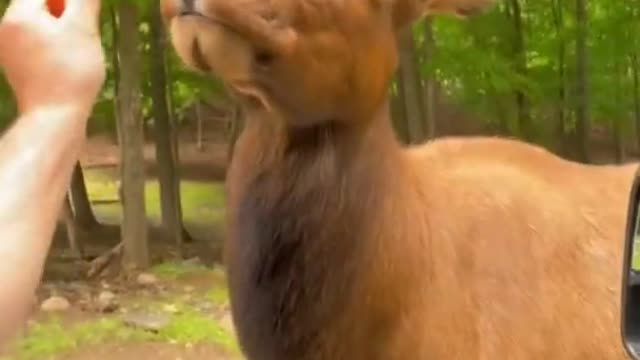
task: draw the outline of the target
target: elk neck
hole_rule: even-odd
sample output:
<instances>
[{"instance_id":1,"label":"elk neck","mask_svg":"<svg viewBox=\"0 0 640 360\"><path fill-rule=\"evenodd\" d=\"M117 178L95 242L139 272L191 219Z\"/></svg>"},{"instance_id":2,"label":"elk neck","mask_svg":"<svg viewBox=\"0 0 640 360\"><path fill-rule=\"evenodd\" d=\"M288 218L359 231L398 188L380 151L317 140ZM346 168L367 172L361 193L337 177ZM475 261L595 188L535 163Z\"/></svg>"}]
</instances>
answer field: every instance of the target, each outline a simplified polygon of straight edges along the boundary
<instances>
[{"instance_id":1,"label":"elk neck","mask_svg":"<svg viewBox=\"0 0 640 360\"><path fill-rule=\"evenodd\" d=\"M336 315L353 306L357 296L348 296L362 285L363 272L375 266L380 247L370 241L386 241L372 234L380 224L381 209L389 209L389 201L393 201L394 177L403 160L400 146L396 139L389 120L388 107L385 103L368 125L355 131L334 123L306 129L289 129L277 128L263 119L252 117L238 140L227 179L230 239L225 247L230 285L236 322L245 336L245 348L276 353L287 353L295 358L297 352L311 347L321 333L350 326L339 321ZM370 319L370 326L377 327L388 319Z\"/></svg>"},{"instance_id":2,"label":"elk neck","mask_svg":"<svg viewBox=\"0 0 640 360\"><path fill-rule=\"evenodd\" d=\"M389 116L388 101L385 101L368 121L325 121L312 126L300 127L285 126L282 121L268 119L270 115L260 112L246 111L246 126L237 142L234 159L230 167L231 176L242 174L242 179L230 180L231 183L241 188L256 187L263 189L265 197L272 198L291 193L301 196L319 192L324 196L335 197L340 195L339 190L346 190L343 186L363 188L370 188L394 171L402 157L402 149L393 130Z\"/></svg>"}]
</instances>

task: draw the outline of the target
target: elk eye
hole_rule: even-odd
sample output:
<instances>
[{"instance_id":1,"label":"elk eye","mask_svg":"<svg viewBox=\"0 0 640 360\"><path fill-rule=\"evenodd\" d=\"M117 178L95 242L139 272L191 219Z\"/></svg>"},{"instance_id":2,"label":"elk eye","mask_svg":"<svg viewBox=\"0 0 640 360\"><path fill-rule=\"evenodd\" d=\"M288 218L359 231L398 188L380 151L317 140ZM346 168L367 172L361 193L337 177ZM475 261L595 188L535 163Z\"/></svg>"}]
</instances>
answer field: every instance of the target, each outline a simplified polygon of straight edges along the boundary
<instances>
[{"instance_id":1,"label":"elk eye","mask_svg":"<svg viewBox=\"0 0 640 360\"><path fill-rule=\"evenodd\" d=\"M258 50L255 54L255 62L261 67L267 67L272 63L274 59L274 55L270 52L265 50Z\"/></svg>"}]
</instances>

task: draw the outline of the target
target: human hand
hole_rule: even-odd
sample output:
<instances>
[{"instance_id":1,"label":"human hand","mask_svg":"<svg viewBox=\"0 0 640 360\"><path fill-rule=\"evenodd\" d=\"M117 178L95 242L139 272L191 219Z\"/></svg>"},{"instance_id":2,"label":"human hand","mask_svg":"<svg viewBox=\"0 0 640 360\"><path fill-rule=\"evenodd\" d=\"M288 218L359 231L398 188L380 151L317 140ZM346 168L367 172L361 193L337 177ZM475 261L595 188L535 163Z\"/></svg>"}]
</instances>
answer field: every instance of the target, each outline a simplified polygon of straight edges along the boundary
<instances>
[{"instance_id":1,"label":"human hand","mask_svg":"<svg viewBox=\"0 0 640 360\"><path fill-rule=\"evenodd\" d=\"M66 8L61 17L57 18L50 14L44 0L13 0L0 23L0 65L15 94L19 110L23 114L37 109L55 107L70 107L77 111L90 112L105 79L104 55L100 41L99 24L100 0L66 0Z\"/></svg>"}]
</instances>

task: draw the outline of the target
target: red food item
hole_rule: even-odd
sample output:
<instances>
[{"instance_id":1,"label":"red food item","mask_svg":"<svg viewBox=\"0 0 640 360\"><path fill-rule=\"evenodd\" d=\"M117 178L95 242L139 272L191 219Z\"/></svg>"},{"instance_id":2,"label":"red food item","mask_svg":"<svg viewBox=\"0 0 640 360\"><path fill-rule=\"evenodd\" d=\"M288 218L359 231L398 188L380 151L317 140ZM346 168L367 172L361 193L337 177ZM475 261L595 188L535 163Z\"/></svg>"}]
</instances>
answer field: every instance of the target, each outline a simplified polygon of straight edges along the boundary
<instances>
[{"instance_id":1,"label":"red food item","mask_svg":"<svg viewBox=\"0 0 640 360\"><path fill-rule=\"evenodd\" d=\"M61 17L65 9L65 0L47 0L47 6L49 11L53 16L58 18Z\"/></svg>"}]
</instances>

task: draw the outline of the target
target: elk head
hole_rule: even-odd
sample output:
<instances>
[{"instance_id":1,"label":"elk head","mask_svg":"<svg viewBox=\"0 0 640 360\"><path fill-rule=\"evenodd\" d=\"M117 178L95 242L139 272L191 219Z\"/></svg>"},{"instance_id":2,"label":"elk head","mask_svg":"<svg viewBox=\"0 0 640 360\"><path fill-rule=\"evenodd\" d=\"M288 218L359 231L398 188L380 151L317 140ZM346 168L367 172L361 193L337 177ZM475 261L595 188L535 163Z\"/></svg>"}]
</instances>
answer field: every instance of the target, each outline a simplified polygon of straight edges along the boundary
<instances>
[{"instance_id":1,"label":"elk head","mask_svg":"<svg viewBox=\"0 0 640 360\"><path fill-rule=\"evenodd\" d=\"M429 13L448 13L463 16L484 8L493 0L192 0L162 0L162 14L169 27L175 49L186 64L201 71L213 73L223 80L229 89L239 95L248 111L265 111L277 115L269 117L288 127L313 126L325 121L355 124L366 122L385 100L387 88L397 64L394 31Z\"/></svg>"}]
</instances>

